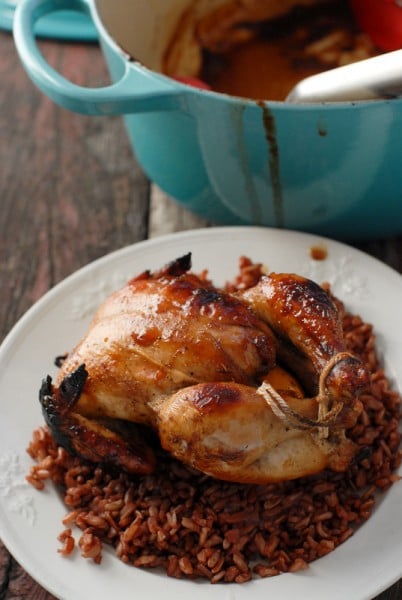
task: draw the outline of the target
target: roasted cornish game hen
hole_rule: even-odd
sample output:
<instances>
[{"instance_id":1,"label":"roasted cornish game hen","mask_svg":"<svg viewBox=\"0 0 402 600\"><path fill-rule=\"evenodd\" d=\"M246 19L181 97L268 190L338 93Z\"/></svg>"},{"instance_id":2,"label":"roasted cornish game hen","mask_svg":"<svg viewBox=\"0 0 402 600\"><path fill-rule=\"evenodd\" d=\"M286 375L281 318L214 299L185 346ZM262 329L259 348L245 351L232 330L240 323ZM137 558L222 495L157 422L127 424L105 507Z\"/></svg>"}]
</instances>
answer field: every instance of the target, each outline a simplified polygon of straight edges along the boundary
<instances>
[{"instance_id":1,"label":"roasted cornish game hen","mask_svg":"<svg viewBox=\"0 0 402 600\"><path fill-rule=\"evenodd\" d=\"M108 298L99 308L85 336L64 360L55 384L49 377L41 384L40 397L46 421L58 443L71 452L91 461L116 465L131 473L149 473L155 469L154 441L147 432L156 432L161 447L183 462L213 477L236 482L265 483L294 479L329 468L338 471L346 471L355 453L355 446L346 436L347 429L354 425L361 409L358 396L368 385L368 375L360 360L345 350L340 314L335 304L321 287L309 280L293 274L264 274L254 286L241 292L229 293L217 288L204 278L191 272L191 257L189 253L159 271L142 273Z\"/></svg>"}]
</instances>

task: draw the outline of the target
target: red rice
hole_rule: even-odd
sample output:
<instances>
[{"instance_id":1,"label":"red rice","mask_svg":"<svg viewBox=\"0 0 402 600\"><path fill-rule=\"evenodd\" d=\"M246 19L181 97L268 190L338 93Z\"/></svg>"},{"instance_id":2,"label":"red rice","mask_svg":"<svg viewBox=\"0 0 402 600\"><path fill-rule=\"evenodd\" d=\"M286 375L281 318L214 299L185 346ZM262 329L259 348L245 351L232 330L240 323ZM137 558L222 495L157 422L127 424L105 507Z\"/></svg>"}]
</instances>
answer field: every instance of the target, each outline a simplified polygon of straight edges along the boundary
<instances>
[{"instance_id":1,"label":"red rice","mask_svg":"<svg viewBox=\"0 0 402 600\"><path fill-rule=\"evenodd\" d=\"M157 472L149 476L131 477L121 472L113 472L70 456L56 444L45 426L35 430L27 451L36 462L26 479L39 490L43 488L45 480L50 479L64 491L64 502L70 511L63 521L66 528L59 536L61 554L67 556L78 547L84 557L101 562L103 544L113 546L118 557L125 563L143 568L161 567L168 576L179 578L207 578L211 583L226 582L244 583L254 577L270 577L307 568L309 563L333 550L351 536L361 524L369 518L375 506L378 492L384 492L399 479L396 470L401 462L399 425L400 413L400 398L390 385L378 363L372 326L358 316L346 313L344 317L344 327L348 348L364 360L371 372L372 391L362 397L364 409L355 427L348 434L362 448L356 460L345 474L329 472L291 482L264 486L237 484L217 481L181 464L161 451L159 457ZM243 258L242 273L232 286L251 285L258 279L259 268ZM76 545L70 527L74 525L83 530Z\"/></svg>"}]
</instances>

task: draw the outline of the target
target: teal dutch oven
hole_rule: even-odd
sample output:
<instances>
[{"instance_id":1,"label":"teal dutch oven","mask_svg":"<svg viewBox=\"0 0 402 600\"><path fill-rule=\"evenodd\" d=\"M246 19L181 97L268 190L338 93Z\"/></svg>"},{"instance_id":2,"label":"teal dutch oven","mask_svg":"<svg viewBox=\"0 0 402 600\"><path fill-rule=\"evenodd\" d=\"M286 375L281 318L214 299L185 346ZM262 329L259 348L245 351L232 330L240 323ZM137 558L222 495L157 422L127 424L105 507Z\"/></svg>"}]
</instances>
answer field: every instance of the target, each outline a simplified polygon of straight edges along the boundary
<instances>
[{"instance_id":1,"label":"teal dutch oven","mask_svg":"<svg viewBox=\"0 0 402 600\"><path fill-rule=\"evenodd\" d=\"M22 62L35 84L56 103L67 109L89 115L123 115L134 152L145 173L165 191L189 209L216 223L231 224L251 224L300 229L340 238L362 238L391 236L402 232L402 98L309 104L249 100L195 88L161 74L164 51L180 16L191 1L181 0L22 0L17 7L14 22L15 41ZM111 75L112 85L89 90L69 82L46 62L36 43L35 30L38 20L52 12L66 9L88 14L93 21Z\"/></svg>"},{"instance_id":2,"label":"teal dutch oven","mask_svg":"<svg viewBox=\"0 0 402 600\"><path fill-rule=\"evenodd\" d=\"M78 41L93 41L97 40L97 32L90 18L86 14L67 11L59 11L56 13L50 14L39 21L38 25L35 29L35 33L39 36L54 39ZM0 0L0 28L10 32L13 28L14 16L18 4L18 0Z\"/></svg>"}]
</instances>

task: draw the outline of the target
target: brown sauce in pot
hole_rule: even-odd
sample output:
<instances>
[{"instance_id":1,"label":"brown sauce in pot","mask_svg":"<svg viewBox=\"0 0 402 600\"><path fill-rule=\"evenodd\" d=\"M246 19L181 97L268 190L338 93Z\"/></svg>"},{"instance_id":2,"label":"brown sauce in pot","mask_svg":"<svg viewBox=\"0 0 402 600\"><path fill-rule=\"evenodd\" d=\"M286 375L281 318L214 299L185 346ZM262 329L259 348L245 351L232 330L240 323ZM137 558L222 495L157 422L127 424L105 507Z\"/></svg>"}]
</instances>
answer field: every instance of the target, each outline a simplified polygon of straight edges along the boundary
<instances>
[{"instance_id":1,"label":"brown sauce in pot","mask_svg":"<svg viewBox=\"0 0 402 600\"><path fill-rule=\"evenodd\" d=\"M358 31L347 3L340 2L325 8L321 6L294 10L286 16L273 21L249 25L255 29L255 38L237 45L226 52L218 53L203 50L203 64L200 76L213 90L237 96L255 99L283 100L296 83L304 78L324 70L366 58L377 52L366 35Z\"/></svg>"},{"instance_id":2,"label":"brown sauce in pot","mask_svg":"<svg viewBox=\"0 0 402 600\"><path fill-rule=\"evenodd\" d=\"M284 51L278 44L261 39L257 39L236 48L222 57L214 56L208 56L204 62L204 68L201 78L210 85L213 90L231 95L256 99L283 100L295 84L302 79L317 72L316 66L306 64L292 65L292 54Z\"/></svg>"}]
</instances>

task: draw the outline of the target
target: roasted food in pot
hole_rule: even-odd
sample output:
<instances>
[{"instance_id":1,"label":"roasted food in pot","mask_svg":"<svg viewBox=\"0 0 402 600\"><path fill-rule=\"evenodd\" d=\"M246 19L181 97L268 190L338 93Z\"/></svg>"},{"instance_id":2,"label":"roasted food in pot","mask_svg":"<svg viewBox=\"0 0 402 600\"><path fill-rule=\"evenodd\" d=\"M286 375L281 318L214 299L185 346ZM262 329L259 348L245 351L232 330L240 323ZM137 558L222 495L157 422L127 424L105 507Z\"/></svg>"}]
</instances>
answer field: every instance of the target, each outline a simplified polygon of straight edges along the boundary
<instances>
[{"instance_id":1,"label":"roasted food in pot","mask_svg":"<svg viewBox=\"0 0 402 600\"><path fill-rule=\"evenodd\" d=\"M369 37L359 29L347 0L236 0L218 1L196 0L182 15L166 49L163 70L169 76L189 82L198 81L216 91L254 99L283 100L294 86L302 79L319 72L370 57L379 52Z\"/></svg>"},{"instance_id":2,"label":"roasted food in pot","mask_svg":"<svg viewBox=\"0 0 402 600\"><path fill-rule=\"evenodd\" d=\"M64 360L54 385L49 377L41 384L40 397L45 418L57 442L70 451L92 461L112 464L132 473L150 473L156 468L152 444L147 441L149 429L156 433L162 447L183 462L213 477L236 482L261 483L284 481L319 472L326 468L344 472L355 455L355 446L347 437L347 429L355 424L361 408L358 396L368 385L368 374L359 359L345 350L339 311L325 291L310 280L291 274L271 274L262 276L254 286L242 292L230 293L217 288L209 281L191 272L191 258L189 253L154 273L145 271L109 297L99 308L85 336Z\"/></svg>"}]
</instances>

